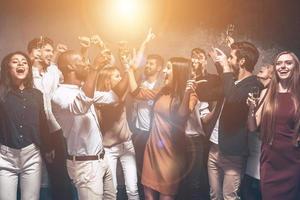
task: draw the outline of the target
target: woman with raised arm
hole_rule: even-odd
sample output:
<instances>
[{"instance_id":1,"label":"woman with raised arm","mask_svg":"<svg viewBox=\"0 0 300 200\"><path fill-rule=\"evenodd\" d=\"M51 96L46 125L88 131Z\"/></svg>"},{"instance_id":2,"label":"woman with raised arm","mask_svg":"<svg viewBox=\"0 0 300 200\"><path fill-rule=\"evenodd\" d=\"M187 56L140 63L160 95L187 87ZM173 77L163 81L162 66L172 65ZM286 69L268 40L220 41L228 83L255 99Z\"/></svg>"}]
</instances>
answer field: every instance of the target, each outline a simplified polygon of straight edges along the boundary
<instances>
[{"instance_id":1,"label":"woman with raised arm","mask_svg":"<svg viewBox=\"0 0 300 200\"><path fill-rule=\"evenodd\" d=\"M17 199L17 189L19 180L21 195L21 199L25 199L38 200L41 181L41 163L42 165L41 151L46 152L46 158L49 162L53 161L54 152L52 152L53 147L48 128L46 116L44 109L42 93L38 90L33 88L32 68L30 59L25 53L19 52L9 53L2 61L1 66L0 99L0 186L1 190L0 195L0 200L6 200Z\"/></svg>"},{"instance_id":2,"label":"woman with raised arm","mask_svg":"<svg viewBox=\"0 0 300 200\"><path fill-rule=\"evenodd\" d=\"M152 122L149 138L146 147L144 155L144 161L142 173L142 184L144 185L145 199L155 199L158 195L160 200L174 199L178 191L180 182L183 180L185 173L186 161L185 163L184 138L185 124L189 114L189 106L190 96L193 91L194 82L189 80L191 76L191 70L190 61L187 59L179 57L175 57L170 59L164 71L166 78L166 85L158 92L137 87L134 80L134 76L130 72L129 81L131 90L137 98L146 99L154 98Z\"/></svg>"},{"instance_id":3,"label":"woman with raised arm","mask_svg":"<svg viewBox=\"0 0 300 200\"><path fill-rule=\"evenodd\" d=\"M300 99L300 76L299 61L297 57L294 53L285 51L277 55L274 61L275 71L268 89L262 92L260 99L264 99L262 106L258 107L256 99L250 94L247 101L250 107L249 112L248 127L250 131L254 131L259 126L262 140L262 148L260 162L260 172L262 199L267 200L293 200L300 199L300 149L299 144L300 138L299 133L300 107L299 109Z\"/></svg>"},{"instance_id":4,"label":"woman with raised arm","mask_svg":"<svg viewBox=\"0 0 300 200\"><path fill-rule=\"evenodd\" d=\"M121 165L123 170L127 195L129 200L138 200L139 198L137 182L137 173L136 166L135 153L131 138L132 134L129 128L126 116L125 104L125 100L127 92L128 84L128 78L126 74L122 79L120 72L118 68L113 66L107 65L99 72L97 87L97 91L108 91L113 90L117 94L119 98L119 103L112 105L101 105L96 107L99 112L98 113L99 119L103 133L103 144L109 160L109 164L112 171L114 186L117 191L117 160L120 159Z\"/></svg>"}]
</instances>

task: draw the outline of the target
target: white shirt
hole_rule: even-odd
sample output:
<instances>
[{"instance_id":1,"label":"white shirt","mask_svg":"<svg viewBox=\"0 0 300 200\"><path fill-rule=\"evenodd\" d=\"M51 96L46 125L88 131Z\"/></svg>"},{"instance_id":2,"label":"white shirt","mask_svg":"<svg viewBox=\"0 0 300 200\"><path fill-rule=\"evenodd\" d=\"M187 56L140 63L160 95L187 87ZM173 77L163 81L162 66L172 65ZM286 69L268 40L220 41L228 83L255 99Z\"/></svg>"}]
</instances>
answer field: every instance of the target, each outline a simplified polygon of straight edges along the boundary
<instances>
[{"instance_id":1,"label":"white shirt","mask_svg":"<svg viewBox=\"0 0 300 200\"><path fill-rule=\"evenodd\" d=\"M137 128L144 131L148 131L150 130L150 126L151 116L150 117L152 107L154 102L153 100L137 100L137 113L136 124L136 128ZM156 82L151 83L147 81L144 81L141 85L142 88L150 89L150 90L154 89L155 84Z\"/></svg>"},{"instance_id":2,"label":"white shirt","mask_svg":"<svg viewBox=\"0 0 300 200\"><path fill-rule=\"evenodd\" d=\"M54 132L60 129L60 127L55 118L52 112L51 103L51 99L53 95L54 92L62 79L62 74L61 72L55 64L51 64L51 65L47 67L46 71L42 73L40 73L38 68L33 66L32 70L33 78L33 82L34 88L40 90L43 94L44 103L44 107L47 119L49 130L50 132Z\"/></svg>"},{"instance_id":3,"label":"white shirt","mask_svg":"<svg viewBox=\"0 0 300 200\"><path fill-rule=\"evenodd\" d=\"M54 94L52 100L52 104L53 112L56 118L62 129L67 142L68 154L77 156L84 155L95 155L103 150L102 137L94 106L93 104L112 104L117 102L118 98L116 94L112 91L106 92L102 92L96 91L93 99L86 96L79 86L75 85L61 84L57 89Z\"/></svg>"},{"instance_id":4,"label":"white shirt","mask_svg":"<svg viewBox=\"0 0 300 200\"><path fill-rule=\"evenodd\" d=\"M205 117L210 111L208 110L209 104L206 102L200 102L198 99L198 101L193 112L190 115L187 121L185 132L186 135L192 137L201 135L205 135L202 125L201 118Z\"/></svg>"}]
</instances>

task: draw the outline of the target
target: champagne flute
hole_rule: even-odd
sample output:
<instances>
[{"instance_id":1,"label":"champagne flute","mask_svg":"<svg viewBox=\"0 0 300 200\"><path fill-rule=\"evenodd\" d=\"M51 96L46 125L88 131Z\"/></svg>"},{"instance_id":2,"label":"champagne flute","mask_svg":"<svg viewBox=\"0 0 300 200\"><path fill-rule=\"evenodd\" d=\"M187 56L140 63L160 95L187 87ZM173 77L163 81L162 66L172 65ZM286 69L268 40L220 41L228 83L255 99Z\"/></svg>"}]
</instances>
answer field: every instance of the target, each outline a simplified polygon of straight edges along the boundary
<instances>
[{"instance_id":1,"label":"champagne flute","mask_svg":"<svg viewBox=\"0 0 300 200\"><path fill-rule=\"evenodd\" d=\"M250 92L255 101L258 102L259 101L260 93L260 88L256 86L252 86L254 87L251 87Z\"/></svg>"}]
</instances>

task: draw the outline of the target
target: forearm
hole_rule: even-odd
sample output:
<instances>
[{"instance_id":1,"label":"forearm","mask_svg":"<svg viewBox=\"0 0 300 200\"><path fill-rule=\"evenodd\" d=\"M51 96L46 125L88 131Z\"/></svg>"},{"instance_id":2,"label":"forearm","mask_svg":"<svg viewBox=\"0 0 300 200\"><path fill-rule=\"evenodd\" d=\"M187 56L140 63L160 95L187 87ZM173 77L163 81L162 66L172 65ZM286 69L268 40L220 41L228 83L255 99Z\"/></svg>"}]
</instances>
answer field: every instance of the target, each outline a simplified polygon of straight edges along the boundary
<instances>
[{"instance_id":1,"label":"forearm","mask_svg":"<svg viewBox=\"0 0 300 200\"><path fill-rule=\"evenodd\" d=\"M83 91L87 97L92 98L94 97L95 88L96 84L96 82L98 75L98 71L94 70L91 70L88 74L88 75L84 84L82 88Z\"/></svg>"},{"instance_id":2,"label":"forearm","mask_svg":"<svg viewBox=\"0 0 300 200\"><path fill-rule=\"evenodd\" d=\"M128 89L129 76L128 78L128 76L129 72L125 72L124 76L118 84L113 88L112 89L119 97L121 100L122 98L125 94Z\"/></svg>"}]
</instances>

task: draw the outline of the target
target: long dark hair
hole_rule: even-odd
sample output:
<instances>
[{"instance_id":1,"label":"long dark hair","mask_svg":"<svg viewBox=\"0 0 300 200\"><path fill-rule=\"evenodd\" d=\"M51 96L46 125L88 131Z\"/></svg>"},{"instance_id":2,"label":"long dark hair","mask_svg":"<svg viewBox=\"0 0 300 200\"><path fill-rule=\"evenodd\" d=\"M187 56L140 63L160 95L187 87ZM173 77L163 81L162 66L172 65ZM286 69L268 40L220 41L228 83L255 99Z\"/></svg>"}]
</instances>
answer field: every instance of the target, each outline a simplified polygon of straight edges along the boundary
<instances>
[{"instance_id":1,"label":"long dark hair","mask_svg":"<svg viewBox=\"0 0 300 200\"><path fill-rule=\"evenodd\" d=\"M14 87L14 84L13 84L10 72L10 67L9 62L10 64L11 58L15 55L20 55L24 56L28 63L29 69L28 74L24 81L24 84L25 88L32 88L33 86L32 66L32 65L31 61L29 57L26 53L19 51L11 53L10 53L4 57L1 63L0 80L0 99L1 101L5 101L6 96L9 91Z\"/></svg>"},{"instance_id":2,"label":"long dark hair","mask_svg":"<svg viewBox=\"0 0 300 200\"><path fill-rule=\"evenodd\" d=\"M275 129L275 117L274 115L278 107L277 97L278 91L278 85L280 80L277 73L273 73L273 74L265 100L262 114L261 129L263 142L271 143ZM274 66L276 66L276 63L280 56L287 54L291 56L295 62L295 66L293 69L292 74L288 81L288 90L291 94L296 112L295 114L297 122L300 118L300 110L299 106L300 100L300 77L299 60L296 55L292 52L288 51L285 51L278 54L274 60Z\"/></svg>"},{"instance_id":3,"label":"long dark hair","mask_svg":"<svg viewBox=\"0 0 300 200\"><path fill-rule=\"evenodd\" d=\"M173 77L172 82L163 88L162 89L157 96L156 100L161 96L165 94L170 94L171 98L170 111L173 112L177 110L183 99L185 91L187 79L188 81L191 77L191 71L192 69L190 60L182 57L173 57L168 60L171 62L172 66L172 73Z\"/></svg>"}]
</instances>

